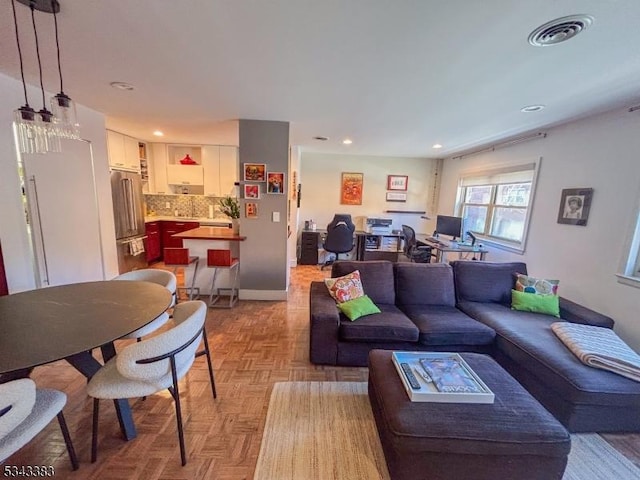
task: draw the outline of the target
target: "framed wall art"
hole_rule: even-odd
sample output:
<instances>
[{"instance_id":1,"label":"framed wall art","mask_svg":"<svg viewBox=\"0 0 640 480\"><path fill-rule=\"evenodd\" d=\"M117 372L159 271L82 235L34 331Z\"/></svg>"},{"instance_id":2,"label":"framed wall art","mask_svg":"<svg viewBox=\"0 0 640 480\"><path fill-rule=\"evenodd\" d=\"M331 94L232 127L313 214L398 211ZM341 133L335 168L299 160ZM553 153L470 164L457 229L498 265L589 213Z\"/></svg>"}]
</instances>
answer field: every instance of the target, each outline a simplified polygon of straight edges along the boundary
<instances>
[{"instance_id":1,"label":"framed wall art","mask_svg":"<svg viewBox=\"0 0 640 480\"><path fill-rule=\"evenodd\" d=\"M249 219L253 219L258 218L258 204L255 202L249 202L245 203L245 217Z\"/></svg>"},{"instance_id":2,"label":"framed wall art","mask_svg":"<svg viewBox=\"0 0 640 480\"><path fill-rule=\"evenodd\" d=\"M260 186L256 184L244 184L243 186L244 194L244 198L247 199L259 199L260 197Z\"/></svg>"},{"instance_id":3,"label":"framed wall art","mask_svg":"<svg viewBox=\"0 0 640 480\"><path fill-rule=\"evenodd\" d=\"M593 193L593 188L576 188L572 189L562 189L557 222L563 224L586 226L589 216Z\"/></svg>"},{"instance_id":4,"label":"framed wall art","mask_svg":"<svg viewBox=\"0 0 640 480\"><path fill-rule=\"evenodd\" d=\"M406 202L407 198L407 194L406 193L396 192L387 192L386 195L386 201L389 202Z\"/></svg>"},{"instance_id":5,"label":"framed wall art","mask_svg":"<svg viewBox=\"0 0 640 480\"><path fill-rule=\"evenodd\" d=\"M259 182L266 182L266 164L250 163L243 164L244 168L244 181Z\"/></svg>"},{"instance_id":6,"label":"framed wall art","mask_svg":"<svg viewBox=\"0 0 640 480\"><path fill-rule=\"evenodd\" d=\"M387 190L407 191L408 185L408 176L404 175L387 175Z\"/></svg>"},{"instance_id":7,"label":"framed wall art","mask_svg":"<svg viewBox=\"0 0 640 480\"><path fill-rule=\"evenodd\" d=\"M343 171L341 181L341 196L340 203L347 205L362 205L363 181L363 173L344 173Z\"/></svg>"},{"instance_id":8,"label":"framed wall art","mask_svg":"<svg viewBox=\"0 0 640 480\"><path fill-rule=\"evenodd\" d=\"M267 193L274 194L284 194L285 176L284 172L267 172Z\"/></svg>"}]
</instances>

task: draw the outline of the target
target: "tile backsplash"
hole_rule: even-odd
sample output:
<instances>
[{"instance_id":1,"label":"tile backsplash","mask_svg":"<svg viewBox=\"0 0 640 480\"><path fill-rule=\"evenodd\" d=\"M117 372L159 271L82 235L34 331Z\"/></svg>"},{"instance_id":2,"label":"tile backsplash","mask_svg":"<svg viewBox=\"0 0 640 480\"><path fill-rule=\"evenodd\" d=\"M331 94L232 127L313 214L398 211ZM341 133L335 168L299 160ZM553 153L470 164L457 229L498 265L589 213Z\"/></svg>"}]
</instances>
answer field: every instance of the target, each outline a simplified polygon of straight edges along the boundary
<instances>
[{"instance_id":1,"label":"tile backsplash","mask_svg":"<svg viewBox=\"0 0 640 480\"><path fill-rule=\"evenodd\" d=\"M162 215L173 216L176 208L180 217L204 218L209 216L209 206L213 206L213 218L226 218L226 216L220 212L218 205L220 198L200 195L155 195L144 194L146 205L146 213L153 212L157 215Z\"/></svg>"}]
</instances>

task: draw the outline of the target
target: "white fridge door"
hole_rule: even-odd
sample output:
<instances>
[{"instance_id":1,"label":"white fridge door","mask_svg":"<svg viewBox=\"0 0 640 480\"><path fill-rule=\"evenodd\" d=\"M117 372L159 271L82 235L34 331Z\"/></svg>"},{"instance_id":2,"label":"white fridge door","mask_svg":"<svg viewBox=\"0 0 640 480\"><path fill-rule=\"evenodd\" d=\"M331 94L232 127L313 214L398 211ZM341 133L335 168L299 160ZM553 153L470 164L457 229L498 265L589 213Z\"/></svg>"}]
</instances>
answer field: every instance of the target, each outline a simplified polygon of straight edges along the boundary
<instances>
[{"instance_id":1,"label":"white fridge door","mask_svg":"<svg viewBox=\"0 0 640 480\"><path fill-rule=\"evenodd\" d=\"M36 283L39 287L100 280L104 280L104 273L97 203L90 143L85 141L62 140L62 153L26 154L22 156L24 163L25 182L28 204L29 221L35 253L36 272Z\"/></svg>"}]
</instances>

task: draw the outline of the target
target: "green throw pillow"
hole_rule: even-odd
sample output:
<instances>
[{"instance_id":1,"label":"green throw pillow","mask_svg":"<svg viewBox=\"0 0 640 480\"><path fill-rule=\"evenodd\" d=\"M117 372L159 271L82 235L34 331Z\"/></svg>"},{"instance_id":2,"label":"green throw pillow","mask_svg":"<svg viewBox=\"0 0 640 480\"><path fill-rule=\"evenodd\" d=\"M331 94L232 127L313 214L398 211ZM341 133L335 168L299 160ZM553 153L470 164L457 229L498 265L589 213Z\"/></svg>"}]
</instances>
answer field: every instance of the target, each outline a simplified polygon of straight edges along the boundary
<instances>
[{"instance_id":1,"label":"green throw pillow","mask_svg":"<svg viewBox=\"0 0 640 480\"><path fill-rule=\"evenodd\" d=\"M531 312L545 314L560 317L559 310L559 296L552 294L539 294L523 292L516 290L512 290L512 304L511 308L514 310Z\"/></svg>"},{"instance_id":2,"label":"green throw pillow","mask_svg":"<svg viewBox=\"0 0 640 480\"><path fill-rule=\"evenodd\" d=\"M364 295L355 299L340 303L337 306L341 312L345 314L352 322L363 316L382 312L380 310L367 295Z\"/></svg>"}]
</instances>

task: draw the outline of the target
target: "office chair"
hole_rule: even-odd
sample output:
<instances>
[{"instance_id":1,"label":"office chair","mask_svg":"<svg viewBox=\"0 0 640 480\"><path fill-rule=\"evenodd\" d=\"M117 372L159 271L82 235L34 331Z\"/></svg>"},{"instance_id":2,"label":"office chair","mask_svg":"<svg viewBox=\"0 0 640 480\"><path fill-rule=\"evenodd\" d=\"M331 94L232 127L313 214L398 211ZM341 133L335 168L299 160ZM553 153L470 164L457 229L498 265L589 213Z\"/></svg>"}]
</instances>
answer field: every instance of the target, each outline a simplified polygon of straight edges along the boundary
<instances>
[{"instance_id":1,"label":"office chair","mask_svg":"<svg viewBox=\"0 0 640 480\"><path fill-rule=\"evenodd\" d=\"M321 269L323 269L339 259L339 254L349 252L354 248L353 237L354 239L355 226L351 219L351 215L347 214L335 214L333 219L327 226L327 233L323 245L325 251L336 254L336 258L325 262Z\"/></svg>"},{"instance_id":2,"label":"office chair","mask_svg":"<svg viewBox=\"0 0 640 480\"><path fill-rule=\"evenodd\" d=\"M126 347L97 371L88 383L87 392L94 400L92 446L92 463L97 459L97 451L99 404L99 399L116 399L147 396L168 389L175 403L177 426L182 465L186 465L186 457L179 387L179 380L187 374L198 354L197 349L203 339L207 305L200 300L182 302L176 305L173 318L175 326L169 330ZM214 397L216 397L213 374L210 378ZM207 354L211 374L210 356Z\"/></svg>"},{"instance_id":3,"label":"office chair","mask_svg":"<svg viewBox=\"0 0 640 480\"><path fill-rule=\"evenodd\" d=\"M411 227L407 225L402 225L402 229L404 237L404 244L403 253L410 261L418 263L430 263L431 259L432 251L431 247L427 246L418 246L416 239L415 230Z\"/></svg>"},{"instance_id":4,"label":"office chair","mask_svg":"<svg viewBox=\"0 0 640 480\"><path fill-rule=\"evenodd\" d=\"M62 410L66 403L67 397L63 392L50 389L37 389L32 379L24 378L5 383L0 385L0 464L30 441L48 425L53 418L57 416L73 469L77 470L79 465Z\"/></svg>"}]
</instances>

